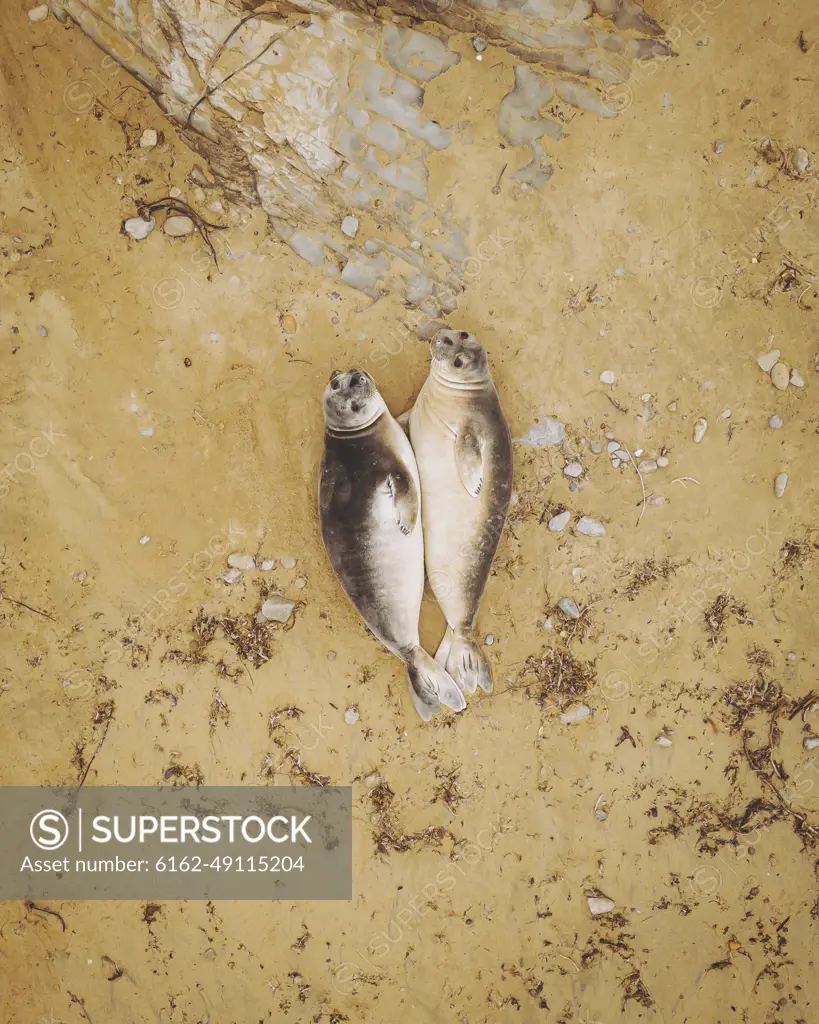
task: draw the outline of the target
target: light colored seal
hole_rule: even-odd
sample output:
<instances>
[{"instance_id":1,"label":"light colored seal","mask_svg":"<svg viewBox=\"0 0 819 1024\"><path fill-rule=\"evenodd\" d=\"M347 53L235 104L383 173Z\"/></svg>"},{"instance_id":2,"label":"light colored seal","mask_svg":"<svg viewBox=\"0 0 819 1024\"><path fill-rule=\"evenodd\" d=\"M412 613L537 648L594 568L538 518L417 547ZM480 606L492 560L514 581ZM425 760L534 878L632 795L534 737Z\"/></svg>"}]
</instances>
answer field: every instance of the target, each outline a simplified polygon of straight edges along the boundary
<instances>
[{"instance_id":1,"label":"light colored seal","mask_svg":"<svg viewBox=\"0 0 819 1024\"><path fill-rule=\"evenodd\" d=\"M419 470L421 486L426 567L430 585L449 625L435 658L465 691L472 694L478 684L488 693L493 685L489 665L473 634L475 618L508 511L512 488L513 463L510 434L490 372L485 350L471 334L446 329L439 332L432 343L431 371L410 414L409 431Z\"/></svg>"},{"instance_id":2,"label":"light colored seal","mask_svg":"<svg viewBox=\"0 0 819 1024\"><path fill-rule=\"evenodd\" d=\"M421 718L427 722L443 704L459 712L466 704L462 694L446 671L420 646L418 623L423 592L424 564L419 482L416 462L409 440L389 412L373 380L364 371L354 370L332 376L324 394L325 440L319 494L322 535L329 559L344 589L372 633L407 666L412 701Z\"/></svg>"}]
</instances>

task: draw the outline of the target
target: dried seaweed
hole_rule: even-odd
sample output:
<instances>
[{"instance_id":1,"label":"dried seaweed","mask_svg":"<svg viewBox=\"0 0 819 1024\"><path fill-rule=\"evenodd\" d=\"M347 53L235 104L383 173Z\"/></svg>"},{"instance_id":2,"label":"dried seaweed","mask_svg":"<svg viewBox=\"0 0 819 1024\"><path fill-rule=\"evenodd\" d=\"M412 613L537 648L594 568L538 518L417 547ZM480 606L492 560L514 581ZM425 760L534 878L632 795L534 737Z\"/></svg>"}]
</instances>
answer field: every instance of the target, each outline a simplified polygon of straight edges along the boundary
<instances>
[{"instance_id":1,"label":"dried seaweed","mask_svg":"<svg viewBox=\"0 0 819 1024\"><path fill-rule=\"evenodd\" d=\"M540 655L530 655L517 677L519 686L537 688L534 699L542 706L555 703L561 709L583 697L596 685L597 679L594 661L583 661L575 657L565 644L554 647L544 647Z\"/></svg>"},{"instance_id":2,"label":"dried seaweed","mask_svg":"<svg viewBox=\"0 0 819 1024\"><path fill-rule=\"evenodd\" d=\"M707 634L712 645L717 646L724 642L724 634L729 616L733 615L740 624L747 624L752 622L746 607L728 594L720 594L714 601L711 606L704 610L704 621Z\"/></svg>"},{"instance_id":3,"label":"dried seaweed","mask_svg":"<svg viewBox=\"0 0 819 1024\"><path fill-rule=\"evenodd\" d=\"M453 812L457 809L458 805L465 799L458 784L461 765L457 765L447 772L436 765L435 770L435 776L438 781L432 799L432 803L442 802Z\"/></svg>"},{"instance_id":4,"label":"dried seaweed","mask_svg":"<svg viewBox=\"0 0 819 1024\"><path fill-rule=\"evenodd\" d=\"M635 1001L639 1004L647 1008L651 1008L654 1004L654 1000L642 979L639 970L636 970L622 980L621 985L624 991L622 1002L622 1008L625 1009L626 1004L631 1000Z\"/></svg>"},{"instance_id":5,"label":"dried seaweed","mask_svg":"<svg viewBox=\"0 0 819 1024\"><path fill-rule=\"evenodd\" d=\"M624 592L629 601L633 601L641 591L659 579L666 580L680 568L681 563L676 563L669 559L657 560L650 558L641 563L634 562L628 567L630 578Z\"/></svg>"},{"instance_id":6,"label":"dried seaweed","mask_svg":"<svg viewBox=\"0 0 819 1024\"><path fill-rule=\"evenodd\" d=\"M439 848L447 837L455 842L455 836L442 826L430 826L416 833L405 833L391 811L395 795L388 783L382 780L369 792L369 799L373 808L376 827L372 834L377 852L386 857L391 851L404 853L418 845Z\"/></svg>"}]
</instances>

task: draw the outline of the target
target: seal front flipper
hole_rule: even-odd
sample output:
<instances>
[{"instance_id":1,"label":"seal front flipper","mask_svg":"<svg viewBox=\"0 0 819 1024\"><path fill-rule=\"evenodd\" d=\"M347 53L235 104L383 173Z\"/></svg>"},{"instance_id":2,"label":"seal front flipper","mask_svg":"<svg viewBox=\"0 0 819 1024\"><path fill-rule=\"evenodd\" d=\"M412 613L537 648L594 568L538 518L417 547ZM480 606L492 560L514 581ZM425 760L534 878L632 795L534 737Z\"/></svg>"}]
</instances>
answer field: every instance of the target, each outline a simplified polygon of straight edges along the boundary
<instances>
[{"instance_id":1,"label":"seal front flipper","mask_svg":"<svg viewBox=\"0 0 819 1024\"><path fill-rule=\"evenodd\" d=\"M466 706L466 702L461 691L446 671L432 659L428 653L419 646L415 646L407 657L407 665L410 693L413 703L421 718L426 722L439 711L442 704L456 711L462 711Z\"/></svg>"},{"instance_id":2,"label":"seal front flipper","mask_svg":"<svg viewBox=\"0 0 819 1024\"><path fill-rule=\"evenodd\" d=\"M473 497L478 497L483 486L484 476L483 453L479 437L469 424L459 431L455 444L455 460L460 479L467 492Z\"/></svg>"},{"instance_id":3,"label":"seal front flipper","mask_svg":"<svg viewBox=\"0 0 819 1024\"><path fill-rule=\"evenodd\" d=\"M417 524L419 509L419 496L415 483L409 475L402 472L397 472L389 475L386 482L387 487L392 497L395 521L404 534L410 534Z\"/></svg>"}]
</instances>

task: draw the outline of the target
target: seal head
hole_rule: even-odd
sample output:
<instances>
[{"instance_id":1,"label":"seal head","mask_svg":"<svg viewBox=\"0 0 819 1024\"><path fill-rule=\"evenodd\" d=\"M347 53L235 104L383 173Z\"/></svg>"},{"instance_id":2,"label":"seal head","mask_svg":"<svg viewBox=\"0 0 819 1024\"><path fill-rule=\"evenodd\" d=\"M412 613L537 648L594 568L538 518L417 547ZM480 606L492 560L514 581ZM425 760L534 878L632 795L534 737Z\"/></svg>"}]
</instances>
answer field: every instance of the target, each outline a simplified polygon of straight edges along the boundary
<instances>
[{"instance_id":1,"label":"seal head","mask_svg":"<svg viewBox=\"0 0 819 1024\"><path fill-rule=\"evenodd\" d=\"M442 329L432 341L432 371L442 380L454 387L484 384L490 378L487 356L483 347L477 339L467 332L459 332L449 329Z\"/></svg>"},{"instance_id":2,"label":"seal head","mask_svg":"<svg viewBox=\"0 0 819 1024\"><path fill-rule=\"evenodd\" d=\"M386 409L384 401L371 377L364 370L352 369L344 373L334 371L324 393L323 400L325 421L328 428L334 432L345 433L363 429L375 422Z\"/></svg>"}]
</instances>

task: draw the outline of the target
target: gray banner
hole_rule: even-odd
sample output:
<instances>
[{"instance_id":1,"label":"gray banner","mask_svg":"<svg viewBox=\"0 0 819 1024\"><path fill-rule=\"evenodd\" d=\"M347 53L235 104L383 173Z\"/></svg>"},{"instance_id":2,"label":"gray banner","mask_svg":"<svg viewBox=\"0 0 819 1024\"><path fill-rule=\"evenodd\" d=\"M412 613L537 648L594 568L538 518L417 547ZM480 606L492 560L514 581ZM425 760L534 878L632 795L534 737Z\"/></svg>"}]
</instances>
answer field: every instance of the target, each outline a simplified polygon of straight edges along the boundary
<instances>
[{"instance_id":1,"label":"gray banner","mask_svg":"<svg viewBox=\"0 0 819 1024\"><path fill-rule=\"evenodd\" d=\"M0 847L0 899L113 899L348 900L352 898L352 834L351 789L347 787L85 787L81 789L34 787L0 787L0 819L3 825Z\"/></svg>"}]
</instances>

